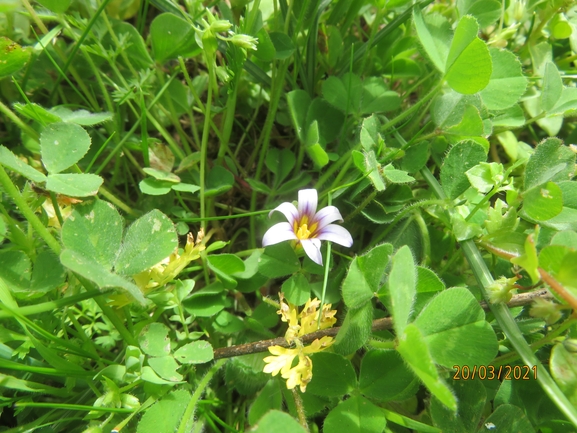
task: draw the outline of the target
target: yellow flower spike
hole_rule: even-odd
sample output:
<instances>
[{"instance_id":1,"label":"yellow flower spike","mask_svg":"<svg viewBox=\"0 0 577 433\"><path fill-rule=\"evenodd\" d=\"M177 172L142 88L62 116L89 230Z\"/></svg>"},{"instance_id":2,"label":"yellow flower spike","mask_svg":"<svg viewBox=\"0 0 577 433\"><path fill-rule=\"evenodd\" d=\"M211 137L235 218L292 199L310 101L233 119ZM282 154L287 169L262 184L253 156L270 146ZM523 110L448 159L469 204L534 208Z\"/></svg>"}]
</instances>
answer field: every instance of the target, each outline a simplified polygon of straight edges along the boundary
<instances>
[{"instance_id":1,"label":"yellow flower spike","mask_svg":"<svg viewBox=\"0 0 577 433\"><path fill-rule=\"evenodd\" d=\"M263 370L265 373L269 373L275 376L283 369L283 373L288 371L290 368L294 359L298 354L298 349L292 349L284 348L280 346L273 346L268 349L274 356L270 356L263 359L266 364Z\"/></svg>"},{"instance_id":2,"label":"yellow flower spike","mask_svg":"<svg viewBox=\"0 0 577 433\"><path fill-rule=\"evenodd\" d=\"M193 260L200 258L200 253L206 248L204 244L199 242L195 243L192 233L187 234L187 241L182 255L178 255L178 248L169 256L159 263L148 270L143 272L148 274L148 281L143 281L147 278L142 278L141 274L134 277L138 285L146 294L156 287L163 286L177 277L188 264ZM199 233L199 237L202 235Z\"/></svg>"},{"instance_id":3,"label":"yellow flower spike","mask_svg":"<svg viewBox=\"0 0 577 433\"><path fill-rule=\"evenodd\" d=\"M321 316L320 329L326 329L334 325L336 310L330 310L331 304L324 305L321 311L317 310L321 303L317 298L307 301L301 313L297 313L297 308L286 300L283 293L279 293L280 308L277 312L283 321L288 323L288 328L285 334L285 338L290 344L294 344L296 348L284 348L280 346L273 346L268 349L273 356L264 357L265 366L263 372L270 373L275 376L280 372L282 377L286 380L287 389L292 389L299 385L301 392L305 392L308 384L312 378L312 361L308 355L323 351L332 345L334 341L332 337L326 335L320 339L316 339L308 346L304 346L300 337L319 329L318 327L319 313ZM298 356L298 364L293 367L294 360Z\"/></svg>"},{"instance_id":4,"label":"yellow flower spike","mask_svg":"<svg viewBox=\"0 0 577 433\"><path fill-rule=\"evenodd\" d=\"M177 249L167 257L160 262L148 269L140 273L133 276L135 282L145 296L160 287L162 287L174 280L190 262L200 258L200 253L207 248L205 244L209 237L204 237L204 231L198 233L196 243L191 232L188 234L186 243L181 256ZM127 305L132 302L132 298L124 294L110 296L111 301L110 304L119 307Z\"/></svg>"},{"instance_id":5,"label":"yellow flower spike","mask_svg":"<svg viewBox=\"0 0 577 433\"><path fill-rule=\"evenodd\" d=\"M322 351L327 348L331 346L334 342L334 338L329 336L325 336L320 339L316 339L308 346L303 348L303 353L308 354L316 353Z\"/></svg>"},{"instance_id":6,"label":"yellow flower spike","mask_svg":"<svg viewBox=\"0 0 577 433\"><path fill-rule=\"evenodd\" d=\"M325 304L322 309L321 313L320 328L318 325L319 321L318 318L319 314L318 307L321 303L316 297L313 301L309 299L300 315L301 328L299 334L301 336L318 330L332 327L336 322L335 313L336 315L336 310L331 310L331 304Z\"/></svg>"},{"instance_id":7,"label":"yellow flower spike","mask_svg":"<svg viewBox=\"0 0 577 433\"><path fill-rule=\"evenodd\" d=\"M299 362L297 366L289 370L287 374L282 376L287 380L287 389L292 389L299 385L301 392L305 392L308 384L312 378L312 363L311 359L307 356L302 356L302 354L299 358Z\"/></svg>"},{"instance_id":8,"label":"yellow flower spike","mask_svg":"<svg viewBox=\"0 0 577 433\"><path fill-rule=\"evenodd\" d=\"M301 327L298 322L296 307L287 301L286 301L282 292L279 294L280 306L280 310L277 311L277 314L281 315L281 320L288 323L288 328L285 334L285 338L289 344L292 344L294 339L299 335L301 335L300 330Z\"/></svg>"}]
</instances>

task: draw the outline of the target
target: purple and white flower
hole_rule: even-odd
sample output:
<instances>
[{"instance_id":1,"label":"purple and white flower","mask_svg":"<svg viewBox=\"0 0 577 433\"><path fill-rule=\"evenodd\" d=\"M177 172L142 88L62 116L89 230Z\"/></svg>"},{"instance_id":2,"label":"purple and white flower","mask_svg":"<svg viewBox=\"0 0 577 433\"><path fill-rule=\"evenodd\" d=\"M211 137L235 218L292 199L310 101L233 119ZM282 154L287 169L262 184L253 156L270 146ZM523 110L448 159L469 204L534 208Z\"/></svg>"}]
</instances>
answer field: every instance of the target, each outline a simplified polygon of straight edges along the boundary
<instances>
[{"instance_id":1,"label":"purple and white flower","mask_svg":"<svg viewBox=\"0 0 577 433\"><path fill-rule=\"evenodd\" d=\"M320 250L321 240L327 240L348 247L352 246L353 240L349 232L344 228L332 223L336 221L344 221L338 209L333 206L327 206L317 212L318 196L316 189L307 189L298 191L298 208L291 203L287 202L281 204L270 212L269 216L276 211L283 213L288 221L279 223L271 227L264 235L262 243L264 247L288 240L297 241L303 248L308 257L316 263L322 266L322 256Z\"/></svg>"}]
</instances>

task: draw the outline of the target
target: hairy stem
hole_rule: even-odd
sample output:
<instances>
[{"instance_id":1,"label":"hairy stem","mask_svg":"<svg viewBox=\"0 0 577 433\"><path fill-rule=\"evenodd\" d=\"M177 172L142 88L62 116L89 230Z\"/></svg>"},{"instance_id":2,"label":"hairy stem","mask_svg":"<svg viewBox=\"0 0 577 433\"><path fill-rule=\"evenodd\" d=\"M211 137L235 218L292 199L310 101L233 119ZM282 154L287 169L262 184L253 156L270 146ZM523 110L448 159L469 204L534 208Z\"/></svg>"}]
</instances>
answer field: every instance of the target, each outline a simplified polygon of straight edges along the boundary
<instances>
[{"instance_id":1,"label":"hairy stem","mask_svg":"<svg viewBox=\"0 0 577 433\"><path fill-rule=\"evenodd\" d=\"M215 363L200 381L197 386L186 408L179 426L177 433L185 433L188 427L192 422L197 404L204 392L213 377L226 361L221 359Z\"/></svg>"},{"instance_id":2,"label":"hairy stem","mask_svg":"<svg viewBox=\"0 0 577 433\"><path fill-rule=\"evenodd\" d=\"M308 423L307 423L305 411L303 401L296 388L292 388L292 393L294 400L299 421L299 422L308 433L309 430Z\"/></svg>"}]
</instances>

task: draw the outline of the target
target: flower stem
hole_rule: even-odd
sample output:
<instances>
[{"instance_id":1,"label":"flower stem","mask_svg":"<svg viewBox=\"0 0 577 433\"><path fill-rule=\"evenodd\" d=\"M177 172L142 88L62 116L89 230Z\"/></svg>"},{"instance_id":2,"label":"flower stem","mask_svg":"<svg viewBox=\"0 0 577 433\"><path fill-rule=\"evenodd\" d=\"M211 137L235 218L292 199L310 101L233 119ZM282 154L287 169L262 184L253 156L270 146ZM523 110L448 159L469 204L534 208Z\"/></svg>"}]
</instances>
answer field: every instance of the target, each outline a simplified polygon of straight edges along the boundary
<instances>
[{"instance_id":1,"label":"flower stem","mask_svg":"<svg viewBox=\"0 0 577 433\"><path fill-rule=\"evenodd\" d=\"M205 106L205 116L202 134L201 150L200 169L200 206L201 228L206 229L206 221L203 219L206 217L205 188L205 181L206 163L208 140L210 129L212 98L213 89L212 89L214 69L214 61L211 62L212 59L208 59L207 63L209 75L208 86L207 92L208 92L206 105Z\"/></svg>"},{"instance_id":2,"label":"flower stem","mask_svg":"<svg viewBox=\"0 0 577 433\"><path fill-rule=\"evenodd\" d=\"M217 163L222 164L224 157L227 152L229 148L229 143L231 135L235 115L237 96L238 82L235 82L232 92L229 96L226 105L225 119L224 119L220 144L220 146L217 158Z\"/></svg>"},{"instance_id":3,"label":"flower stem","mask_svg":"<svg viewBox=\"0 0 577 433\"><path fill-rule=\"evenodd\" d=\"M209 383L218 370L224 365L226 361L224 358L216 362L199 382L186 408L180 423L177 433L184 433L187 431L187 427L191 424L197 404Z\"/></svg>"},{"instance_id":4,"label":"flower stem","mask_svg":"<svg viewBox=\"0 0 577 433\"><path fill-rule=\"evenodd\" d=\"M317 329L320 329L320 325L323 308L325 302L325 298L328 282L328 278L331 262L331 256L332 244L329 240L327 243L327 251L326 258L323 281L323 286L320 306L317 323ZM332 195L329 191L328 198L328 205L331 206L332 204Z\"/></svg>"},{"instance_id":5,"label":"flower stem","mask_svg":"<svg viewBox=\"0 0 577 433\"><path fill-rule=\"evenodd\" d=\"M546 271L542 268L538 268L538 270L542 280L546 283L560 296L574 309L577 310L577 298L570 292L561 284Z\"/></svg>"},{"instance_id":6,"label":"flower stem","mask_svg":"<svg viewBox=\"0 0 577 433\"><path fill-rule=\"evenodd\" d=\"M334 185L339 185L338 180L339 182L341 174L348 172L348 168L352 163L352 157L351 159L352 150L358 150L359 146L355 146L355 148L348 151L333 164L331 164L325 172L325 173L321 175L318 181L316 182L315 187L318 191L330 179L336 179L331 184L331 190L338 189ZM337 177L335 178L335 175L338 171Z\"/></svg>"},{"instance_id":7,"label":"flower stem","mask_svg":"<svg viewBox=\"0 0 577 433\"><path fill-rule=\"evenodd\" d=\"M329 240L327 243L327 248L326 261L324 265L325 267L324 271L323 284L321 300L317 324L317 328L320 329L320 325L323 308L325 302L326 288L327 290L329 272L331 263L331 256L332 244ZM329 202L330 204L330 199Z\"/></svg>"},{"instance_id":8,"label":"flower stem","mask_svg":"<svg viewBox=\"0 0 577 433\"><path fill-rule=\"evenodd\" d=\"M94 300L99 307L103 313L110 321L119 333L123 340L129 345L139 347L139 344L135 337L128 330L124 325L120 318L112 308L107 305L106 301L99 297L95 297ZM78 278L87 290L94 289L94 284L82 278Z\"/></svg>"},{"instance_id":9,"label":"flower stem","mask_svg":"<svg viewBox=\"0 0 577 433\"><path fill-rule=\"evenodd\" d=\"M270 105L264 125L262 139L262 149L258 144L256 150L260 152L255 175L255 179L260 180L260 176L263 168L265 159L270 143L270 139L279 102L282 92L284 81L284 77L289 64L288 61L281 61L273 80L273 88L271 94ZM254 217L250 218L250 244L251 248L256 248L256 221ZM254 212L256 208L257 192L253 190L251 198L250 211Z\"/></svg>"},{"instance_id":10,"label":"flower stem","mask_svg":"<svg viewBox=\"0 0 577 433\"><path fill-rule=\"evenodd\" d=\"M381 232L375 240L374 243L377 244L387 237L388 234L393 230L395 226L411 212L421 207L429 206L434 205L439 205L441 206L446 204L445 202L437 199L431 199L427 200L424 200L412 203L413 204L408 205L397 213L394 219L390 222L385 230Z\"/></svg>"},{"instance_id":11,"label":"flower stem","mask_svg":"<svg viewBox=\"0 0 577 433\"><path fill-rule=\"evenodd\" d=\"M345 218L345 222L349 221L358 214L375 198L378 193L378 191L377 190L373 190L363 201L358 207L356 207L354 211Z\"/></svg>"},{"instance_id":12,"label":"flower stem","mask_svg":"<svg viewBox=\"0 0 577 433\"><path fill-rule=\"evenodd\" d=\"M304 428L308 433L310 431L308 425L306 418L306 416L302 399L298 392L296 388L293 388L292 391L293 396L299 421L299 422Z\"/></svg>"}]
</instances>

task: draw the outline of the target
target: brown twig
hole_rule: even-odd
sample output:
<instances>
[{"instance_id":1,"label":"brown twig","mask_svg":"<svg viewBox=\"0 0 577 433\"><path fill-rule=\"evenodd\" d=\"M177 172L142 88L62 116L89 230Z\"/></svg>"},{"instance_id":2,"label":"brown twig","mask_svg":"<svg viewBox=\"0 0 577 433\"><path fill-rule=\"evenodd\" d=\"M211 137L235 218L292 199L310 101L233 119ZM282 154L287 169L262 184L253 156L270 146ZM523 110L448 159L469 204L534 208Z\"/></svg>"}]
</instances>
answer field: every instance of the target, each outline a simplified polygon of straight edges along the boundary
<instances>
[{"instance_id":1,"label":"brown twig","mask_svg":"<svg viewBox=\"0 0 577 433\"><path fill-rule=\"evenodd\" d=\"M217 359L239 356L267 351L269 347L277 345L283 347L291 347L284 337L280 337L272 339L259 341L233 346L214 349L214 358ZM547 289L514 295L507 305L512 308L529 304L536 298L549 299L553 297ZM333 327L304 335L301 340L305 345L310 343L325 336L336 336L341 327ZM393 328L393 322L391 317L378 319L373 321L372 326L373 331L385 330ZM479 303L483 309L488 310L489 308L486 302Z\"/></svg>"},{"instance_id":2,"label":"brown twig","mask_svg":"<svg viewBox=\"0 0 577 433\"><path fill-rule=\"evenodd\" d=\"M555 278L542 268L538 267L537 269L540 275L542 281L548 285L568 304L575 310L577 310L577 299L572 294L568 292L562 284L558 282ZM509 260L519 256L507 251L496 247L486 242L482 242L481 245L490 252L502 258Z\"/></svg>"},{"instance_id":3,"label":"brown twig","mask_svg":"<svg viewBox=\"0 0 577 433\"><path fill-rule=\"evenodd\" d=\"M574 309L577 310L577 300L572 294L567 291L565 287L561 284L552 276L542 268L538 268L538 270L542 280L546 283Z\"/></svg>"},{"instance_id":4,"label":"brown twig","mask_svg":"<svg viewBox=\"0 0 577 433\"><path fill-rule=\"evenodd\" d=\"M519 294L513 296L511 300L506 305L511 308L515 307L522 306L529 304L533 300L537 298L546 299L553 299L552 294L546 289L543 289L530 292L526 292ZM489 310L488 304L484 301L480 303L481 307L485 310Z\"/></svg>"}]
</instances>

